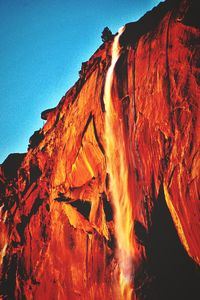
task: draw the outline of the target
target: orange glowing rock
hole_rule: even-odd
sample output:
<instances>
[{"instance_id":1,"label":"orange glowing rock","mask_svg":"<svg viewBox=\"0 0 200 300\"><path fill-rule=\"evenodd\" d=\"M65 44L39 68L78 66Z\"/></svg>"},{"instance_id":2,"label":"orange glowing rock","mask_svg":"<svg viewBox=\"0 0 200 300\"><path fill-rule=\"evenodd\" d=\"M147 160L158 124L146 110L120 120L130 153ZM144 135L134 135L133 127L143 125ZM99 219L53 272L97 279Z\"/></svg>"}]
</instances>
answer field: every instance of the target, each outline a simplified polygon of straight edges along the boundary
<instances>
[{"instance_id":1,"label":"orange glowing rock","mask_svg":"<svg viewBox=\"0 0 200 300\"><path fill-rule=\"evenodd\" d=\"M112 77L108 86L109 66L112 66L113 50L113 41L105 42L82 67L80 78L61 100L57 107L46 111L42 115L43 119L47 120L43 128L36 132L30 139L29 149L26 155L9 157L0 167L1 204L0 217L1 234L0 239L0 294L3 299L57 299L61 300L92 299L100 300L107 299L119 300L124 299L194 299L199 291L200 240L199 208L200 164L199 146L200 138L200 124L198 111L200 91L199 84L199 45L200 35L198 18L195 19L196 1L172 1L168 0L144 16L138 22L127 24L117 41L119 52L111 73ZM109 97L111 101L111 108L106 102ZM109 90L106 97L106 85ZM15 166L11 172L10 165Z\"/></svg>"}]
</instances>

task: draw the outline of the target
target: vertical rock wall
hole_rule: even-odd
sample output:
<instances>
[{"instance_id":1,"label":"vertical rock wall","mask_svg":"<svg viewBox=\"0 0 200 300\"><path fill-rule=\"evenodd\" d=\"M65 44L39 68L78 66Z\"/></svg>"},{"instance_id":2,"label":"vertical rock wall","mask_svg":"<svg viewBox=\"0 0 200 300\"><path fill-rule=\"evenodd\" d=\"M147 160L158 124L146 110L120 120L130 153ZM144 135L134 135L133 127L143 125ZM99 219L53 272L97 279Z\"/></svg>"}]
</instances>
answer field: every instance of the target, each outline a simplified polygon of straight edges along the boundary
<instances>
[{"instance_id":1,"label":"vertical rock wall","mask_svg":"<svg viewBox=\"0 0 200 300\"><path fill-rule=\"evenodd\" d=\"M102 45L84 66L81 73L81 77L62 99L56 108L46 111L43 115L47 120L43 128L34 134L31 138L28 152L23 159L16 156L17 174L8 174L9 169L5 163L1 165L0 179L1 193L0 243L1 279L0 295L5 299L120 299L119 282L119 270L115 252L115 238L112 200L109 192L109 176L106 172L105 139L104 125L105 115L105 108L103 99L106 74L111 61L111 52L112 40ZM135 246L134 269L135 296L139 299L181 299L192 299L198 289L198 267L200 258L199 221L199 114L199 42L200 32L193 15L195 1L183 1L174 7L169 0L145 16L148 20L152 18L153 26L148 30L144 16L139 22L127 25L121 40L123 50L115 68L115 76L113 82L113 94L116 113L123 122L123 128L126 142L126 155L129 160L129 174L128 179L132 197L131 204L134 209L133 228L137 241Z\"/></svg>"}]
</instances>

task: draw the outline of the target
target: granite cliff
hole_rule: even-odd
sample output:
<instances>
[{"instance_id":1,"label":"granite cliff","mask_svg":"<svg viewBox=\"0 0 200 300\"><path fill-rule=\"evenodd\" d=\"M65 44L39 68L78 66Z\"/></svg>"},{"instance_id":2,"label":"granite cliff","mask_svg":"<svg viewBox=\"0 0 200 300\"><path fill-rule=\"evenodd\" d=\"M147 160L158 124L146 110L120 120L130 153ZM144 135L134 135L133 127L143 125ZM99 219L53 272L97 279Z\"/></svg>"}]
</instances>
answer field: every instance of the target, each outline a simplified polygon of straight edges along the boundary
<instances>
[{"instance_id":1,"label":"granite cliff","mask_svg":"<svg viewBox=\"0 0 200 300\"><path fill-rule=\"evenodd\" d=\"M0 226L1 230L0 241L0 294L2 299L71 299L195 299L199 292L200 234L199 210L200 186L200 130L199 108L200 86L200 36L197 1L165 1L149 12L137 22L127 24L118 38L119 55L112 71L112 84L109 95L112 99L112 130L106 130L108 107L105 102L105 88L113 56L113 45L117 35L102 44L87 62L83 63L79 79L61 100L57 106L42 112L42 118L46 121L45 125L30 138L28 152L24 154L12 154L2 164L0 170ZM120 275L120 264L116 249L119 247L119 241L128 233L131 250L131 257L128 286L124 287ZM120 195L119 199L123 198L125 184L128 197L128 211L121 209L121 222L126 225L121 233L117 226L119 219L115 202L115 193L119 186ZM116 165L115 169L108 168L108 163ZM113 185L115 174L117 173L117 184ZM123 162L124 173L120 171ZM122 258L128 254L123 252Z\"/></svg>"}]
</instances>

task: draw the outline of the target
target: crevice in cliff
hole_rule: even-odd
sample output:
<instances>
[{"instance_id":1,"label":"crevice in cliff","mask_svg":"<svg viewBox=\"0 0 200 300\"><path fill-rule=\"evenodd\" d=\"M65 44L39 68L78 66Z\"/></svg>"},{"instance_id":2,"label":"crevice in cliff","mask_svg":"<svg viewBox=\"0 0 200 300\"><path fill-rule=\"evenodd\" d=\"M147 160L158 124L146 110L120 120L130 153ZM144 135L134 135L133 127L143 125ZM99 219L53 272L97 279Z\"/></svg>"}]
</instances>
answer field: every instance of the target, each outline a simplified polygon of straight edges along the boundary
<instances>
[{"instance_id":1,"label":"crevice in cliff","mask_svg":"<svg viewBox=\"0 0 200 300\"><path fill-rule=\"evenodd\" d=\"M81 214L88 220L89 220L90 213L91 209L91 202L89 200L77 199L73 199L69 197L66 197L63 193L59 193L58 197L53 200L55 200L59 202L63 202L72 206Z\"/></svg>"},{"instance_id":2,"label":"crevice in cliff","mask_svg":"<svg viewBox=\"0 0 200 300\"><path fill-rule=\"evenodd\" d=\"M89 219L91 208L91 202L86 200L82 201L84 200L76 200L70 203L70 204L77 209L77 211L83 215L88 221Z\"/></svg>"},{"instance_id":3,"label":"crevice in cliff","mask_svg":"<svg viewBox=\"0 0 200 300\"><path fill-rule=\"evenodd\" d=\"M93 177L87 181L82 185L76 186L71 186L69 187L69 191L70 193L79 192L89 186L89 187L93 185L93 181L94 182L96 178L94 177ZM71 199L70 197L69 199Z\"/></svg>"},{"instance_id":4,"label":"crevice in cliff","mask_svg":"<svg viewBox=\"0 0 200 300\"><path fill-rule=\"evenodd\" d=\"M79 140L78 147L74 161L72 165L72 176L77 179L76 182L77 187L79 187L82 185L79 183L84 183L82 179L77 180L79 172L83 172L83 168L87 172L85 178L87 182L89 178L91 179L97 177L97 175L95 171L94 170L98 163L99 162L100 163L104 156L105 152L102 144L100 141L97 131L94 115L90 112L89 116L80 136L79 135Z\"/></svg>"},{"instance_id":5,"label":"crevice in cliff","mask_svg":"<svg viewBox=\"0 0 200 300\"><path fill-rule=\"evenodd\" d=\"M20 245L24 245L26 241L25 234L25 230L27 226L30 222L32 216L37 214L36 213L38 212L39 208L43 203L43 200L38 197L37 197L34 202L28 215L21 214L21 222L16 224L16 228L20 238ZM17 245L19 243L16 243L16 247Z\"/></svg>"},{"instance_id":6,"label":"crevice in cliff","mask_svg":"<svg viewBox=\"0 0 200 300\"><path fill-rule=\"evenodd\" d=\"M106 76L104 76L103 81L101 82L103 82L101 90L100 99L101 109L103 113L105 113L105 109L104 98L104 90L106 78Z\"/></svg>"},{"instance_id":7,"label":"crevice in cliff","mask_svg":"<svg viewBox=\"0 0 200 300\"><path fill-rule=\"evenodd\" d=\"M93 117L92 112L90 112L89 116L85 125L82 132L81 136L80 147L79 147L75 157L74 162L75 163L79 155L81 149L83 145L82 144L83 139L85 134L87 131L89 125Z\"/></svg>"},{"instance_id":8,"label":"crevice in cliff","mask_svg":"<svg viewBox=\"0 0 200 300\"><path fill-rule=\"evenodd\" d=\"M107 196L105 192L104 191L101 195L101 199L103 202L103 206L106 219L106 222L109 222L113 220L113 209L111 204L109 200L108 202Z\"/></svg>"},{"instance_id":9,"label":"crevice in cliff","mask_svg":"<svg viewBox=\"0 0 200 300\"><path fill-rule=\"evenodd\" d=\"M90 114L88 118L85 126L84 127L83 131L82 132L82 136L81 140L82 140L84 136L91 121L93 117L93 115L91 111Z\"/></svg>"},{"instance_id":10,"label":"crevice in cliff","mask_svg":"<svg viewBox=\"0 0 200 300\"><path fill-rule=\"evenodd\" d=\"M95 117L93 115L93 123L94 133L96 140L97 143L99 147L103 154L104 155L105 155L105 151L102 144L101 143L98 136L96 125L95 121Z\"/></svg>"},{"instance_id":11,"label":"crevice in cliff","mask_svg":"<svg viewBox=\"0 0 200 300\"><path fill-rule=\"evenodd\" d=\"M89 116L85 126L83 130L81 139L81 143L82 145L82 141L86 132L91 121L93 122L93 129L96 141L102 153L105 154L105 150L104 150L103 146L100 141L98 135L95 122L95 118L93 114L92 115L92 111ZM79 152L78 152L76 157L77 157Z\"/></svg>"},{"instance_id":12,"label":"crevice in cliff","mask_svg":"<svg viewBox=\"0 0 200 300\"><path fill-rule=\"evenodd\" d=\"M161 156L161 161L162 171L165 171L167 168L169 164L173 145L172 140L172 138L170 137L166 137L164 133L163 134L162 130L159 130L160 134L160 139L162 144L163 156L162 158Z\"/></svg>"}]
</instances>

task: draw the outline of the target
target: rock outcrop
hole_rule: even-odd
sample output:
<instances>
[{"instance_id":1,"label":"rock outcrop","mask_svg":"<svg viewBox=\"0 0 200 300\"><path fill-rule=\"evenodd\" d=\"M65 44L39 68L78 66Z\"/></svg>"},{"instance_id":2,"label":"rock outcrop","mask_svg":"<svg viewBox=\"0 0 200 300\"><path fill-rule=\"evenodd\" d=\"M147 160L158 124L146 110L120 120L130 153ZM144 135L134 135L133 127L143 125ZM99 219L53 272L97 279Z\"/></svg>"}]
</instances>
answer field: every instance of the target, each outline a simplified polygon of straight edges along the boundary
<instances>
[{"instance_id":1,"label":"rock outcrop","mask_svg":"<svg viewBox=\"0 0 200 300\"><path fill-rule=\"evenodd\" d=\"M195 16L198 1L187 1L165 1L141 18L138 22L127 24L120 40L122 51L116 64L114 72L112 93L117 119L116 126L122 126L128 163L128 180L131 191L132 227L135 236L132 278L134 289L131 297L139 299L194 299L199 291L200 240L199 204L200 190L200 121L199 117L200 77L200 33L198 20ZM128 299L127 295L122 296L119 278L119 264L115 254L116 247L115 216L109 176L107 170L104 91L106 76L111 60L113 40L104 43L84 65L80 78L61 100L56 108L45 111L41 117L46 120L45 126L31 137L28 152L24 155L11 157L2 164L0 170L1 203L0 220L1 233L0 240L1 279L0 284L0 292L2 299L71 299ZM120 158L113 153L117 163Z\"/></svg>"}]
</instances>

